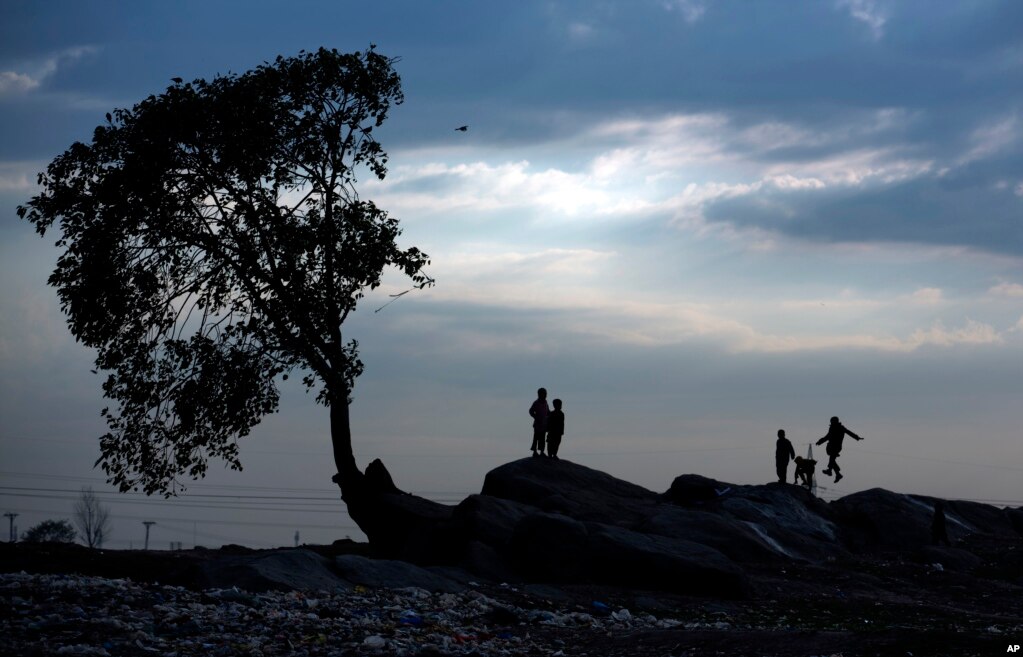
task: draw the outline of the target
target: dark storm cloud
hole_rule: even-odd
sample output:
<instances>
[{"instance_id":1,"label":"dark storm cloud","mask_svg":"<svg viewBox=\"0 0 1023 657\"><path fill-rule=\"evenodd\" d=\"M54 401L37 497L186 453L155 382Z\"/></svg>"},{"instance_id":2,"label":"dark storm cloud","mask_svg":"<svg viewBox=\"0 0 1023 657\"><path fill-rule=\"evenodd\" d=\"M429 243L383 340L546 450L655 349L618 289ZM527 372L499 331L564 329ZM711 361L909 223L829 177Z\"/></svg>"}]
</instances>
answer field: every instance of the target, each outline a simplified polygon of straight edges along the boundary
<instances>
[{"instance_id":1,"label":"dark storm cloud","mask_svg":"<svg viewBox=\"0 0 1023 657\"><path fill-rule=\"evenodd\" d=\"M991 107L991 103L1020 98L1020 89L1007 83L1019 75L1023 6L1010 2L952 6L928 2L879 4L890 16L877 39L837 3L709 3L699 20L689 24L659 2L622 4L562 3L551 9L536 5L516 8L513 19L502 9L481 27L488 38L474 58L445 61L446 50L433 46L425 58L404 61L406 77L418 94L429 94L463 102L503 104L518 109L592 110L709 108L784 115L794 119L841 107ZM585 42L573 33L585 27ZM436 64L446 61L443 75Z\"/></svg>"},{"instance_id":2,"label":"dark storm cloud","mask_svg":"<svg viewBox=\"0 0 1023 657\"><path fill-rule=\"evenodd\" d=\"M741 226L761 228L796 237L822 241L879 242L909 242L944 245L960 245L1016 256L1023 252L1023 158L1013 156L971 164L944 176L930 175L900 183L884 184L865 189L859 187L802 191L765 191L758 194L715 201L705 206L704 215L709 221L722 221Z\"/></svg>"},{"instance_id":3,"label":"dark storm cloud","mask_svg":"<svg viewBox=\"0 0 1023 657\"><path fill-rule=\"evenodd\" d=\"M727 133L718 134L720 153L769 169L769 174L827 179L827 174L861 178L863 171L834 171L842 160L874 151L859 167L878 170L912 160L914 171L876 173L876 179L817 190L779 192L769 185L755 193L709 203L705 218L825 241L899 241L968 246L1002 253L1019 254L1023 190L1023 118L1023 6L1018 3L816 3L811 5L767 2L754 4L686 3L702 9L690 20L664 3L592 6L568 3L545 9L533 7L528 47L520 47L511 40L524 23L516 21L495 32L479 58L455 65L455 75L444 82L417 65L411 65L410 82L431 81L421 91L436 87L494 123L473 130L474 143L503 148L579 135L614 116L647 117L708 112L728 117ZM792 127L792 138L757 143L745 132L767 124ZM854 7L873 11L874 24L854 15ZM480 79L484 79L484 93L462 95ZM831 172L816 173L817 164L833 165Z\"/></svg>"}]
</instances>

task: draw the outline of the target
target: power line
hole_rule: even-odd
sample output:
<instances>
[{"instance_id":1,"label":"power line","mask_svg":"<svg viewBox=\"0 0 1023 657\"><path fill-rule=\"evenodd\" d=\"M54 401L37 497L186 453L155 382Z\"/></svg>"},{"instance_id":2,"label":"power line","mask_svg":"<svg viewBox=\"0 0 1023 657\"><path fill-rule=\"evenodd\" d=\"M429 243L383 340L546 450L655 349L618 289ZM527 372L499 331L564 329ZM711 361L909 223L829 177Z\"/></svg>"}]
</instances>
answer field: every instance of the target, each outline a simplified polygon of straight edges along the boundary
<instances>
[{"instance_id":1,"label":"power line","mask_svg":"<svg viewBox=\"0 0 1023 657\"><path fill-rule=\"evenodd\" d=\"M203 525L225 525L249 527L293 528L296 523L292 522L286 523L228 520L207 520L191 518L153 516L149 515L144 516L121 514L117 514L110 517L121 520L141 520L155 517L161 522L173 522L196 523ZM305 528L330 530L341 529L359 529L355 524L313 524L302 522L301 526ZM53 514L53 510L22 507L13 507L18 511L24 513ZM187 532L191 533L190 527Z\"/></svg>"},{"instance_id":2,"label":"power line","mask_svg":"<svg viewBox=\"0 0 1023 657\"><path fill-rule=\"evenodd\" d=\"M154 506L162 506L166 508L185 508L219 510L237 510L266 512L305 513L328 513L341 507L337 503L331 504L306 504L300 507L296 506L278 506L272 507L257 503L247 506L220 504L205 504L145 499L117 499L103 498L102 501L109 504L132 504ZM17 497L71 501L78 500L77 496L37 493L20 493L0 492L0 496Z\"/></svg>"},{"instance_id":3,"label":"power line","mask_svg":"<svg viewBox=\"0 0 1023 657\"><path fill-rule=\"evenodd\" d=\"M300 503L295 508L303 509L320 508L336 509L343 500L339 497L283 496L259 495L199 494L167 498L152 498L140 492L132 491L124 492L99 491L95 493L102 501L110 503L147 503L159 506L200 506L198 498L213 498L210 502L201 504L209 508L230 508L223 505L233 501L245 501L258 509L268 509L263 505L293 502ZM0 486L0 495L7 495L19 497L38 497L48 499L77 499L81 492L71 489L31 487ZM467 491L420 491L412 493L430 499L459 501L466 496L473 494Z\"/></svg>"},{"instance_id":4,"label":"power line","mask_svg":"<svg viewBox=\"0 0 1023 657\"><path fill-rule=\"evenodd\" d=\"M325 501L338 502L342 500L338 497L283 496L279 495L251 495L229 494L188 494L187 498L217 498L238 499L283 500L308 501ZM25 491L80 494L79 490L69 489L26 487L0 486L0 490L8 490ZM108 491L98 491L101 493L119 495L145 495L145 493L138 491L112 492ZM185 499L185 497L173 497L165 499Z\"/></svg>"},{"instance_id":5,"label":"power line","mask_svg":"<svg viewBox=\"0 0 1023 657\"><path fill-rule=\"evenodd\" d=\"M329 486L322 488L306 488L227 484L212 484L201 482L190 482L188 489L240 490L260 490L284 492L314 492L325 493L337 490L336 486ZM107 479L100 477L93 477L66 475L60 475L45 473L24 473L4 471L0 471L0 477L43 479L48 479L64 481L76 481L108 483Z\"/></svg>"}]
</instances>

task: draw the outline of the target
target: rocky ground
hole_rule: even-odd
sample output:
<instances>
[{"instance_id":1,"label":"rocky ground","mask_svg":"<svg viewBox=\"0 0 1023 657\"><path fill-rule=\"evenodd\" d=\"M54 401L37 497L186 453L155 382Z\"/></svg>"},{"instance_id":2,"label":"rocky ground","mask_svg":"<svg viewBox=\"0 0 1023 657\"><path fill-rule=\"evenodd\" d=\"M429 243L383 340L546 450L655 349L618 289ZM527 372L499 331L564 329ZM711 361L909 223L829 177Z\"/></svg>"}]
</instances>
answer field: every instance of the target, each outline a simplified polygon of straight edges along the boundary
<instances>
[{"instance_id":1,"label":"rocky ground","mask_svg":"<svg viewBox=\"0 0 1023 657\"><path fill-rule=\"evenodd\" d=\"M931 546L931 526L938 500L873 488L827 504L791 484L737 485L693 475L679 476L666 493L656 493L570 462L525 458L488 472L482 491L451 508L396 492L387 494L395 522L372 545L346 542L261 552L230 545L219 550L159 551L101 551L60 544L0 544L0 654L35 655L75 654L184 656L189 655L674 655L839 656L1004 655L1023 642L1023 511L961 501L943 501L951 546Z\"/></svg>"},{"instance_id":2,"label":"rocky ground","mask_svg":"<svg viewBox=\"0 0 1023 657\"><path fill-rule=\"evenodd\" d=\"M6 573L0 576L0 654L37 655L426 655L843 655L1005 655L1008 646L1023 642L1023 589L1014 570L1005 568L1022 546L1013 542L975 536L967 547L984 560L970 575L937 565L877 556L765 567L751 571L752 595L746 600L719 600L603 586L498 583L473 580L468 573L438 569L352 571L350 566L371 561L349 554L366 548L357 544L294 550L250 551L239 549L162 552L91 551L75 546L4 545L1 555ZM339 578L331 590L282 590L269 563L285 563L294 577L310 576L309 561L295 556L337 553L361 585ZM229 571L258 592L234 587L209 587L208 570ZM398 585L388 577L409 577L446 591ZM240 564L262 562L262 580Z\"/></svg>"}]
</instances>

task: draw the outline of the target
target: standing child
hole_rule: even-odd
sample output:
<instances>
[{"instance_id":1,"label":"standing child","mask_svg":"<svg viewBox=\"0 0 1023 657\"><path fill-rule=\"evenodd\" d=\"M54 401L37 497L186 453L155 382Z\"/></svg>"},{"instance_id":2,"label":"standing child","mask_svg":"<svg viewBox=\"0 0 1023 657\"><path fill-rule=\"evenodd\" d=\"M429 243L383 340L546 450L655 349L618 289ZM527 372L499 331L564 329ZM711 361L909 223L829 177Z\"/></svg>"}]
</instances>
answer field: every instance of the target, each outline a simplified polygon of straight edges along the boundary
<instances>
[{"instance_id":1,"label":"standing child","mask_svg":"<svg viewBox=\"0 0 1023 657\"><path fill-rule=\"evenodd\" d=\"M565 429L564 428L565 417L562 411L562 399L553 399L554 410L549 414L547 425L547 444L548 454L551 458L558 459L558 452Z\"/></svg>"},{"instance_id":2,"label":"standing child","mask_svg":"<svg viewBox=\"0 0 1023 657\"><path fill-rule=\"evenodd\" d=\"M545 388L539 388L537 392L538 398L534 401L529 410L529 414L533 419L533 438L531 449L534 456L543 455L545 448L545 438L547 427L548 416L550 411L546 400L547 396L547 392Z\"/></svg>"},{"instance_id":3,"label":"standing child","mask_svg":"<svg viewBox=\"0 0 1023 657\"><path fill-rule=\"evenodd\" d=\"M776 470L779 483L787 483L787 469L789 462L795 458L795 454L793 446L787 438L784 430L778 430L777 434L778 438L776 444Z\"/></svg>"}]
</instances>

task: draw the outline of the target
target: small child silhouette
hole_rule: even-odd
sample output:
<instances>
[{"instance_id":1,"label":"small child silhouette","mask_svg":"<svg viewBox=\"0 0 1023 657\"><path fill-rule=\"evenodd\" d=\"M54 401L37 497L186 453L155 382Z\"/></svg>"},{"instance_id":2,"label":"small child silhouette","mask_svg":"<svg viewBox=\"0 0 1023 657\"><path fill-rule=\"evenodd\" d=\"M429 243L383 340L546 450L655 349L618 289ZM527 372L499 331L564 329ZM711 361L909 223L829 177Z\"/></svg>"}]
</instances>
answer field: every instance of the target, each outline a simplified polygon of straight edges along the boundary
<instances>
[{"instance_id":1,"label":"small child silhouette","mask_svg":"<svg viewBox=\"0 0 1023 657\"><path fill-rule=\"evenodd\" d=\"M794 460L796 465L794 475L794 483L799 484L799 479L802 478L802 485L806 486L808 489L812 486L812 482L815 471L816 461L812 459L796 456Z\"/></svg>"},{"instance_id":2,"label":"small child silhouette","mask_svg":"<svg viewBox=\"0 0 1023 657\"><path fill-rule=\"evenodd\" d=\"M564 432L564 427L565 417L562 408L562 399L553 399L554 410L549 414L547 422L547 444L548 454L551 458L558 459L558 452Z\"/></svg>"}]
</instances>

